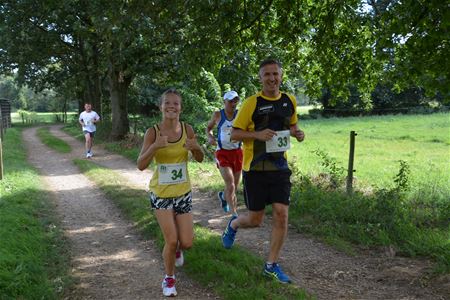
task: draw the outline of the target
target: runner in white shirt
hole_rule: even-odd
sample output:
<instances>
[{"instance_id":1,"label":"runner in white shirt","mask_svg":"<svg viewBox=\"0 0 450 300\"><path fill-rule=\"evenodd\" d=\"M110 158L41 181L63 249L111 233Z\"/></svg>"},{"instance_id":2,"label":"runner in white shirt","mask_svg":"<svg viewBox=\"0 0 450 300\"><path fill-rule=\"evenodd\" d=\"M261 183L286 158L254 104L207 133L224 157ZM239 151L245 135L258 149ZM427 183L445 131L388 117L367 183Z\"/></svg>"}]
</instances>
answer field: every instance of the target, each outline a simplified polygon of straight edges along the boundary
<instances>
[{"instance_id":1,"label":"runner in white shirt","mask_svg":"<svg viewBox=\"0 0 450 300\"><path fill-rule=\"evenodd\" d=\"M90 158L93 156L92 149L93 141L96 130L95 124L100 120L100 116L96 112L92 110L92 106L91 103L85 103L85 111L82 112L79 117L79 122L82 126L83 134L84 132L85 140L86 158Z\"/></svg>"}]
</instances>

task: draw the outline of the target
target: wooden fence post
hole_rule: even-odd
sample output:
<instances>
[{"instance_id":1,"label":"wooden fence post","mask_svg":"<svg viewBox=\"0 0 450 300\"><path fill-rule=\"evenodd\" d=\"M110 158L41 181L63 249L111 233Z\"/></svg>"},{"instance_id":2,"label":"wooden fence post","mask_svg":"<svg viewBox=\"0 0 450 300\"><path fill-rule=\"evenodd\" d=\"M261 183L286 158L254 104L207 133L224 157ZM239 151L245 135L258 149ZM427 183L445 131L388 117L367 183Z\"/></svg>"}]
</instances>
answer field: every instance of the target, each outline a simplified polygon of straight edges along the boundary
<instances>
[{"instance_id":1,"label":"wooden fence post","mask_svg":"<svg viewBox=\"0 0 450 300\"><path fill-rule=\"evenodd\" d=\"M348 172L346 184L346 188L347 194L352 194L353 190L353 173L357 171L353 169L354 167L354 160L355 140L355 136L357 135L355 131L351 131L350 134L350 149L349 153Z\"/></svg>"}]
</instances>

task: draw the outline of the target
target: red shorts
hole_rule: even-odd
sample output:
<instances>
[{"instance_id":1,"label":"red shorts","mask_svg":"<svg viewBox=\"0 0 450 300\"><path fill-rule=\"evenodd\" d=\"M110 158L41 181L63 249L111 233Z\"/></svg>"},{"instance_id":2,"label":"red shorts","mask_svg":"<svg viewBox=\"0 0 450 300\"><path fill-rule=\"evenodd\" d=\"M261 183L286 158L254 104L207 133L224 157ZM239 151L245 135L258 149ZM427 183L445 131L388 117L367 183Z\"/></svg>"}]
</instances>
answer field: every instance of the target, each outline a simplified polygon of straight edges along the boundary
<instances>
[{"instance_id":1,"label":"red shorts","mask_svg":"<svg viewBox=\"0 0 450 300\"><path fill-rule=\"evenodd\" d=\"M241 148L238 149L230 150L221 149L216 151L215 154L216 159L217 167L230 167L234 173L240 172L242 169L243 156L243 152Z\"/></svg>"}]
</instances>

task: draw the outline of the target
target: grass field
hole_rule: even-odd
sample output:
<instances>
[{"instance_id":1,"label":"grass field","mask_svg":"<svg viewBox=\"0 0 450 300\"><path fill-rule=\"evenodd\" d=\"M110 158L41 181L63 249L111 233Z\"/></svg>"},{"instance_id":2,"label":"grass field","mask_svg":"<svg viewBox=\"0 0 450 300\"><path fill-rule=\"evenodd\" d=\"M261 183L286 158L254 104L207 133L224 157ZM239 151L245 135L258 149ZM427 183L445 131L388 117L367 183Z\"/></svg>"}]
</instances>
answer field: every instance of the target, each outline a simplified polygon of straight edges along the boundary
<instances>
[{"instance_id":1,"label":"grass field","mask_svg":"<svg viewBox=\"0 0 450 300\"><path fill-rule=\"evenodd\" d=\"M52 123L56 122L56 116L57 114L62 115L62 113L48 112L44 112L40 113L33 113L33 114L32 118L34 123ZM18 124L22 123L22 120L18 112L14 112L12 113L11 114L11 119L12 123L14 123ZM68 121L72 120L78 116L78 112L68 112L67 115Z\"/></svg>"},{"instance_id":2,"label":"grass field","mask_svg":"<svg viewBox=\"0 0 450 300\"><path fill-rule=\"evenodd\" d=\"M342 167L348 168L349 136L351 129L357 132L356 143L354 169L356 169L357 185L361 186L390 187L393 183L393 177L397 174L399 167L398 160L404 160L410 165L411 173L411 193L418 195L427 194L429 198L450 199L450 114L434 114L426 115L388 116L356 118L311 120L300 122L300 127L306 132L306 140L300 144L294 142L289 155L296 158L295 162L304 173L315 174L322 172L317 155L312 152L318 148L337 160Z\"/></svg>"},{"instance_id":3,"label":"grass field","mask_svg":"<svg viewBox=\"0 0 450 300\"><path fill-rule=\"evenodd\" d=\"M312 105L308 105L306 106L297 106L297 114L301 115L305 115L310 113L308 112L312 109L320 107L318 106Z\"/></svg>"},{"instance_id":4,"label":"grass field","mask_svg":"<svg viewBox=\"0 0 450 300\"><path fill-rule=\"evenodd\" d=\"M349 144L349 132L353 130L357 132L354 165L356 181L356 188L366 189L370 186L376 188L387 188L394 185L393 177L398 173L400 160L406 161L410 167L411 197L420 197L424 195L428 198L445 200L450 198L450 114L443 114L420 115L378 116L373 117L324 119L300 121L299 125L305 132L306 136L305 141L301 143L291 140L292 147L288 154L290 161L296 164L302 173L314 176L328 171L322 165L322 159L313 152L319 149L336 161L336 165L345 169L345 175L348 166ZM203 185L214 184L214 180L221 184L220 177L213 163L202 163L196 167L207 175L216 174L206 182L199 177L198 184Z\"/></svg>"}]
</instances>

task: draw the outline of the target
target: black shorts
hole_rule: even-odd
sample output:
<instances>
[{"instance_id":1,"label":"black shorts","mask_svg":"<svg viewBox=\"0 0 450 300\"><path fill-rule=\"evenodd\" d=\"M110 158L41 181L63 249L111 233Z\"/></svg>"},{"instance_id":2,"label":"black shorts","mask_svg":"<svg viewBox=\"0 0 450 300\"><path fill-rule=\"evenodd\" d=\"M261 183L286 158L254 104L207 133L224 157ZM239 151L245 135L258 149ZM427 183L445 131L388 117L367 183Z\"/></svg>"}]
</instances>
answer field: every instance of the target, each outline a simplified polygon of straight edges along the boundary
<instances>
[{"instance_id":1,"label":"black shorts","mask_svg":"<svg viewBox=\"0 0 450 300\"><path fill-rule=\"evenodd\" d=\"M88 134L91 136L89 137L94 137L95 135L95 130L94 132L90 132L85 130L84 132L83 130L84 135Z\"/></svg>"},{"instance_id":2,"label":"black shorts","mask_svg":"<svg viewBox=\"0 0 450 300\"><path fill-rule=\"evenodd\" d=\"M283 170L281 171L244 171L243 175L244 197L247 208L251 211L260 211L264 209L266 205L269 205L273 203L280 203L289 205L290 201L291 181L290 183L291 170Z\"/></svg>"}]
</instances>

